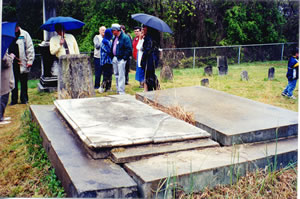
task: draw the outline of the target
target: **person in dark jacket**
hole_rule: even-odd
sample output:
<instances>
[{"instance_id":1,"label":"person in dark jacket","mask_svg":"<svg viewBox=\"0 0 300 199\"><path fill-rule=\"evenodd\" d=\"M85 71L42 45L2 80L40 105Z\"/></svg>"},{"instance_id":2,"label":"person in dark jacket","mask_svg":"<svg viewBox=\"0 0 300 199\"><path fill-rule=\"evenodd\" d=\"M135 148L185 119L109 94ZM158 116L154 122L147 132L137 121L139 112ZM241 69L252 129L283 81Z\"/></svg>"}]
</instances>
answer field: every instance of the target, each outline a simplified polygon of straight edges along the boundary
<instances>
[{"instance_id":1,"label":"person in dark jacket","mask_svg":"<svg viewBox=\"0 0 300 199\"><path fill-rule=\"evenodd\" d=\"M160 89L159 82L156 75L155 74L155 69L158 65L159 57L159 40L160 36L158 31L150 27L144 25L143 28L144 33L145 37L144 36L143 50L142 48L143 52L141 63L142 68L145 72L145 76L144 91L149 91L156 90Z\"/></svg>"},{"instance_id":2,"label":"person in dark jacket","mask_svg":"<svg viewBox=\"0 0 300 199\"><path fill-rule=\"evenodd\" d=\"M299 69L299 63L298 59L299 55L299 51L298 48L294 48L292 52L292 56L289 59L288 63L288 67L286 76L288 80L288 84L282 93L282 96L284 96L288 97L292 99L296 99L296 98L293 94L293 92L296 86L298 77Z\"/></svg>"},{"instance_id":3,"label":"person in dark jacket","mask_svg":"<svg viewBox=\"0 0 300 199\"><path fill-rule=\"evenodd\" d=\"M125 69L126 61L128 60L132 53L132 46L130 38L124 33L121 30L121 28L119 24L112 24L112 25L111 29L114 36L112 43L112 57L113 57L112 61L114 73L116 79L116 83L117 93L121 94L125 94Z\"/></svg>"},{"instance_id":4,"label":"person in dark jacket","mask_svg":"<svg viewBox=\"0 0 300 199\"><path fill-rule=\"evenodd\" d=\"M131 58L132 60L131 55L127 61L126 59L125 72L125 85L129 85L129 74L130 70L131 60ZM132 38L130 34L128 33L126 33L126 27L123 25L119 26L121 27L121 29L123 32L124 33L130 38L131 44L132 42Z\"/></svg>"}]
</instances>

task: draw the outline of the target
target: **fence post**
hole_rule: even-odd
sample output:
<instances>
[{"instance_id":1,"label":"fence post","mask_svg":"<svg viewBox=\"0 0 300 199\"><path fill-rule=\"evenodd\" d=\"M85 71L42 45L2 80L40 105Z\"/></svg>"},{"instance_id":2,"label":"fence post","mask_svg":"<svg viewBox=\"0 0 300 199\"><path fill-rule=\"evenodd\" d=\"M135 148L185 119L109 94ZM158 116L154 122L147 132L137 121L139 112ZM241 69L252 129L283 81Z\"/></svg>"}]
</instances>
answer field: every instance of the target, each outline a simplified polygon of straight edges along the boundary
<instances>
[{"instance_id":1,"label":"fence post","mask_svg":"<svg viewBox=\"0 0 300 199\"><path fill-rule=\"evenodd\" d=\"M240 56L241 50L241 46L239 46L238 61L238 64L240 64Z\"/></svg>"},{"instance_id":2,"label":"fence post","mask_svg":"<svg viewBox=\"0 0 300 199\"><path fill-rule=\"evenodd\" d=\"M194 47L193 58L193 70L195 67L195 53L196 49Z\"/></svg>"},{"instance_id":3,"label":"fence post","mask_svg":"<svg viewBox=\"0 0 300 199\"><path fill-rule=\"evenodd\" d=\"M281 55L281 62L283 59L284 48L284 44L282 44Z\"/></svg>"}]
</instances>

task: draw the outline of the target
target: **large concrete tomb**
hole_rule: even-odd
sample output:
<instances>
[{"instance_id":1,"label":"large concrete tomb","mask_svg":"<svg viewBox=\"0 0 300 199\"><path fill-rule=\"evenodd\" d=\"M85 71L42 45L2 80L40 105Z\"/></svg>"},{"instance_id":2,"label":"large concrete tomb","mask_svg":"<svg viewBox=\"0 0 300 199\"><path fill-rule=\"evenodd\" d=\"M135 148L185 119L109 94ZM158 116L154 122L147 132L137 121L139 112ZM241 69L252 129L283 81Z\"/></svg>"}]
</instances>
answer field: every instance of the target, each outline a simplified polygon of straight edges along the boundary
<instances>
[{"instance_id":1,"label":"large concrete tomb","mask_svg":"<svg viewBox=\"0 0 300 199\"><path fill-rule=\"evenodd\" d=\"M212 138L223 145L227 145L256 142L270 140L283 137L293 136L298 134L298 113L288 110L265 104L219 91L204 87L198 86L186 87L169 89L136 94L136 98L142 101L154 102L159 105L166 107L175 106L179 105L189 112L193 112L196 122L196 126L201 128L212 134Z\"/></svg>"},{"instance_id":2,"label":"large concrete tomb","mask_svg":"<svg viewBox=\"0 0 300 199\"><path fill-rule=\"evenodd\" d=\"M135 145L155 143L160 143L174 141L180 141L199 138L207 138L211 135L205 131L153 108L137 100L133 96L125 95L120 96L111 96L99 98L94 98L58 100L55 101L55 106L74 132L80 139L90 154L94 158L104 158L108 156L108 150L115 147Z\"/></svg>"}]
</instances>

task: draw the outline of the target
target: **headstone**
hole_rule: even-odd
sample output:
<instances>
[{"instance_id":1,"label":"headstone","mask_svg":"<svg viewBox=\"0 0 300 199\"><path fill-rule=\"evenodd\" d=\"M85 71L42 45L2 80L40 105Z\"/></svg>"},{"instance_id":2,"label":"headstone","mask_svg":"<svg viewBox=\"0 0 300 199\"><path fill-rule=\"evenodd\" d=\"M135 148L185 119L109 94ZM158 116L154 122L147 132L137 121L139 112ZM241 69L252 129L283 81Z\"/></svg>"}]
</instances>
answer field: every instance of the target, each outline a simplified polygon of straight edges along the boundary
<instances>
[{"instance_id":1,"label":"headstone","mask_svg":"<svg viewBox=\"0 0 300 199\"><path fill-rule=\"evenodd\" d=\"M268 74L268 78L269 80L273 80L275 75L275 69L276 68L272 67L270 69L269 67Z\"/></svg>"},{"instance_id":2,"label":"headstone","mask_svg":"<svg viewBox=\"0 0 300 199\"><path fill-rule=\"evenodd\" d=\"M227 57L225 56L217 56L217 66L219 70L219 75L227 75L228 71Z\"/></svg>"},{"instance_id":3,"label":"headstone","mask_svg":"<svg viewBox=\"0 0 300 199\"><path fill-rule=\"evenodd\" d=\"M241 73L241 77L242 81L246 81L244 80L248 81L249 80L248 73L247 71L242 71Z\"/></svg>"},{"instance_id":4,"label":"headstone","mask_svg":"<svg viewBox=\"0 0 300 199\"><path fill-rule=\"evenodd\" d=\"M204 68L205 75L212 76L213 72L213 69L211 65L208 66Z\"/></svg>"},{"instance_id":5,"label":"headstone","mask_svg":"<svg viewBox=\"0 0 300 199\"><path fill-rule=\"evenodd\" d=\"M160 79L163 80L173 80L173 73L172 68L167 65L164 65L161 71L160 75Z\"/></svg>"},{"instance_id":6,"label":"headstone","mask_svg":"<svg viewBox=\"0 0 300 199\"><path fill-rule=\"evenodd\" d=\"M93 84L92 71L91 67L90 56L84 55L78 54L80 55L64 55L59 58L59 63L58 86L58 99L69 99L80 98L91 97L95 95Z\"/></svg>"},{"instance_id":7,"label":"headstone","mask_svg":"<svg viewBox=\"0 0 300 199\"><path fill-rule=\"evenodd\" d=\"M209 86L209 79L206 78L201 80L201 85L204 86Z\"/></svg>"}]
</instances>

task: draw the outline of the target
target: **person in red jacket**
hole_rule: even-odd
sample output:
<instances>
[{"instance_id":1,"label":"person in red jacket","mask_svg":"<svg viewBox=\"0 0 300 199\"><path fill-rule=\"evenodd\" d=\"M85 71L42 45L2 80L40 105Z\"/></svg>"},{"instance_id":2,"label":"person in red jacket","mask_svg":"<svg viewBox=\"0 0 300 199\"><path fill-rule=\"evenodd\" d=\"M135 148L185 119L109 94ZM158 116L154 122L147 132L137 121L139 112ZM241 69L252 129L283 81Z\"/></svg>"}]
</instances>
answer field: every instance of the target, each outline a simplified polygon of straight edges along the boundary
<instances>
[{"instance_id":1,"label":"person in red jacket","mask_svg":"<svg viewBox=\"0 0 300 199\"><path fill-rule=\"evenodd\" d=\"M140 78L143 77L144 77L144 71L140 71L142 70L138 64L137 61L138 63L138 51L137 46L140 40L141 36L141 27L136 26L134 29L135 38L134 38L132 43L133 49L133 57L136 62L136 75L135 79L140 82L140 88L144 88L144 78ZM142 73L142 75L139 74Z\"/></svg>"},{"instance_id":2,"label":"person in red jacket","mask_svg":"<svg viewBox=\"0 0 300 199\"><path fill-rule=\"evenodd\" d=\"M141 33L141 27L138 27L138 26L134 28L134 32L135 36L132 43L133 49L133 57L136 62L137 59L137 51L136 47L139 41L139 37Z\"/></svg>"}]
</instances>

